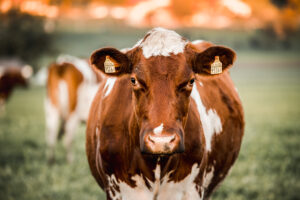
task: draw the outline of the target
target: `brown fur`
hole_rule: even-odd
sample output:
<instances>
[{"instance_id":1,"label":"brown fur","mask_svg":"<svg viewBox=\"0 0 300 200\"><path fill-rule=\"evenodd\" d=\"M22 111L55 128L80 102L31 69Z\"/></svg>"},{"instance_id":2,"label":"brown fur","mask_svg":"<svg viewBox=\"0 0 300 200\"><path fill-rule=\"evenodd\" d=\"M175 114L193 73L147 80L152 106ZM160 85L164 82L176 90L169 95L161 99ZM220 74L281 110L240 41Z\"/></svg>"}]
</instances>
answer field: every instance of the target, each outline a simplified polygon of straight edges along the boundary
<instances>
[{"instance_id":1,"label":"brown fur","mask_svg":"<svg viewBox=\"0 0 300 200\"><path fill-rule=\"evenodd\" d=\"M0 100L7 101L7 100L10 96L13 90L16 86L20 86L27 87L28 83L26 79L26 78L23 77L21 71L22 68L18 67L10 67L8 68L3 68L3 74L0 75Z\"/></svg>"},{"instance_id":2,"label":"brown fur","mask_svg":"<svg viewBox=\"0 0 300 200\"><path fill-rule=\"evenodd\" d=\"M60 80L64 80L67 84L68 90L68 95L69 114L73 112L75 110L77 101L77 91L79 86L82 82L83 80L83 76L81 73L76 67L69 63L64 63L60 65L58 64L52 64L49 68L48 73L47 90L47 94L50 98L52 103L58 108L59 108L58 101L58 85Z\"/></svg>"}]
</instances>

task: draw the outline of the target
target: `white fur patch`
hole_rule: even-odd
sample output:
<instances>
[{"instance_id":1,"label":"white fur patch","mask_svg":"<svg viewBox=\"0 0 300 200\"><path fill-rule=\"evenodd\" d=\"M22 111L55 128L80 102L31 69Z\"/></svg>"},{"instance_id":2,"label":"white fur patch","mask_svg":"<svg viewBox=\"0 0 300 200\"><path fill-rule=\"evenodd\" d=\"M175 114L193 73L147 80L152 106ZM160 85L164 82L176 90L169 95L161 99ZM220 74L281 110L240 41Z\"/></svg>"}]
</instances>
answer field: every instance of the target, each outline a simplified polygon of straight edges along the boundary
<instances>
[{"instance_id":1,"label":"white fur patch","mask_svg":"<svg viewBox=\"0 0 300 200\"><path fill-rule=\"evenodd\" d=\"M157 197L158 200L164 200L168 199L177 200L199 200L201 199L199 193L196 188L196 184L194 182L199 173L200 170L197 164L193 164L190 174L187 176L182 180L178 182L174 182L174 181L169 182L169 179L170 173L162 179L162 181L158 196Z\"/></svg>"},{"instance_id":2,"label":"white fur patch","mask_svg":"<svg viewBox=\"0 0 300 200\"><path fill-rule=\"evenodd\" d=\"M181 53L184 51L185 45L188 43L181 36L174 31L169 30L162 28L155 28L148 32L148 36L144 41L140 40L134 47L138 47L138 46L142 48L144 57L146 58L150 58L152 56L168 56L171 54L176 54Z\"/></svg>"},{"instance_id":3,"label":"white fur patch","mask_svg":"<svg viewBox=\"0 0 300 200\"><path fill-rule=\"evenodd\" d=\"M157 127L153 129L154 134L158 135L161 134L161 133L163 129L163 123L161 123L160 126Z\"/></svg>"},{"instance_id":4,"label":"white fur patch","mask_svg":"<svg viewBox=\"0 0 300 200\"><path fill-rule=\"evenodd\" d=\"M109 176L108 179L110 189L109 193L113 200L121 199L126 200L138 199L143 200L170 200L168 199L177 200L199 200L201 199L197 190L194 181L199 173L199 168L197 164L194 164L191 169L191 173L182 180L178 182L170 181L169 179L170 173L161 179L161 172L160 165L157 165L154 171L155 180L154 182L148 181L151 187L150 190L146 185L144 180L142 176L136 175L131 178L135 181L136 187L133 188L121 181L116 180L115 175ZM119 186L120 192L118 192L112 188L115 186ZM114 192L110 191L114 190Z\"/></svg>"},{"instance_id":5,"label":"white fur patch","mask_svg":"<svg viewBox=\"0 0 300 200\"><path fill-rule=\"evenodd\" d=\"M197 109L199 114L203 129L205 137L206 145L206 149L209 151L211 151L211 144L212 138L215 133L218 134L222 131L222 125L221 120L217 113L214 109L210 109L207 111L202 101L198 90L196 84L193 87L192 91L191 96L194 100L197 106Z\"/></svg>"},{"instance_id":6,"label":"white fur patch","mask_svg":"<svg viewBox=\"0 0 300 200\"><path fill-rule=\"evenodd\" d=\"M120 50L122 53L126 53L132 49L133 48L124 48Z\"/></svg>"},{"instance_id":7,"label":"white fur patch","mask_svg":"<svg viewBox=\"0 0 300 200\"><path fill-rule=\"evenodd\" d=\"M24 78L27 79L31 77L33 73L33 70L31 66L30 65L26 65L21 69L21 73Z\"/></svg>"},{"instance_id":8,"label":"white fur patch","mask_svg":"<svg viewBox=\"0 0 300 200\"><path fill-rule=\"evenodd\" d=\"M202 198L204 197L206 189L208 188L211 183L212 179L213 181L214 173L214 168L212 167L209 172L207 171L205 171L202 184L201 189L201 194Z\"/></svg>"},{"instance_id":9,"label":"white fur patch","mask_svg":"<svg viewBox=\"0 0 300 200\"><path fill-rule=\"evenodd\" d=\"M206 171L205 173L203 182L202 186L205 188L207 188L210 184L213 178L214 174L214 169L213 166L209 172Z\"/></svg>"},{"instance_id":10,"label":"white fur patch","mask_svg":"<svg viewBox=\"0 0 300 200\"><path fill-rule=\"evenodd\" d=\"M77 102L76 111L80 119L81 120L86 121L88 117L90 107L95 96L98 90L99 86L99 84L92 84L84 82L79 86L77 93Z\"/></svg>"},{"instance_id":11,"label":"white fur patch","mask_svg":"<svg viewBox=\"0 0 300 200\"><path fill-rule=\"evenodd\" d=\"M109 95L113 88L116 80L118 79L116 78L108 78L106 81L106 83L104 87L105 93L103 98L107 97Z\"/></svg>"},{"instance_id":12,"label":"white fur patch","mask_svg":"<svg viewBox=\"0 0 300 200\"><path fill-rule=\"evenodd\" d=\"M192 44L198 44L204 42L203 40L196 40L192 41Z\"/></svg>"},{"instance_id":13,"label":"white fur patch","mask_svg":"<svg viewBox=\"0 0 300 200\"><path fill-rule=\"evenodd\" d=\"M68 87L67 83L63 80L60 80L58 86L58 96L59 108L60 112L63 117L67 117L67 116L69 113L69 96Z\"/></svg>"},{"instance_id":14,"label":"white fur patch","mask_svg":"<svg viewBox=\"0 0 300 200\"><path fill-rule=\"evenodd\" d=\"M46 140L48 144L48 145L53 146L56 142L59 125L60 121L58 108L57 108L54 106L49 98L46 98L44 102L45 109L46 127Z\"/></svg>"},{"instance_id":15,"label":"white fur patch","mask_svg":"<svg viewBox=\"0 0 300 200\"><path fill-rule=\"evenodd\" d=\"M69 146L72 142L75 134L76 132L77 127L79 123L79 119L77 113L72 113L68 118L65 123L65 136L63 142L66 148L69 148ZM70 152L70 148L68 151Z\"/></svg>"},{"instance_id":16,"label":"white fur patch","mask_svg":"<svg viewBox=\"0 0 300 200\"><path fill-rule=\"evenodd\" d=\"M74 56L68 55L60 55L57 59L57 63L61 64L65 62L73 64L82 74L84 76L84 80L88 82L92 82L92 83L96 82L96 76L92 69L89 65L87 61L83 59L78 58Z\"/></svg>"}]
</instances>

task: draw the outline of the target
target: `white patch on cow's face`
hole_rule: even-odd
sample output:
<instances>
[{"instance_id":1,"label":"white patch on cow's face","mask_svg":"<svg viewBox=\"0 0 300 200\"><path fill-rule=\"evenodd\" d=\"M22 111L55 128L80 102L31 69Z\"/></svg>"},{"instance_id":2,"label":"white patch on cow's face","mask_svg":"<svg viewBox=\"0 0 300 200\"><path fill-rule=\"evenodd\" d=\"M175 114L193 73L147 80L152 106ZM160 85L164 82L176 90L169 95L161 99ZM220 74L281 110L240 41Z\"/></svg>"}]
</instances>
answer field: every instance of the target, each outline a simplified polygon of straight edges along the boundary
<instances>
[{"instance_id":1,"label":"white patch on cow's face","mask_svg":"<svg viewBox=\"0 0 300 200\"><path fill-rule=\"evenodd\" d=\"M182 180L178 182L170 181L170 173L161 179L160 180L161 172L160 165L157 165L154 171L155 182L148 181L151 187L150 190L146 185L144 180L140 175L136 175L131 178L135 181L136 187L133 188L121 181L117 181L115 175L108 176L109 188L109 193L113 200L119 199L126 200L138 199L143 200L166 200L170 199L175 200L200 200L199 192L197 190L194 181L198 175L200 170L197 164L194 164L191 169L191 173ZM113 189L115 186L119 187L120 192ZM110 191L114 190L114 192Z\"/></svg>"},{"instance_id":2,"label":"white patch on cow's face","mask_svg":"<svg viewBox=\"0 0 300 200\"><path fill-rule=\"evenodd\" d=\"M204 42L203 40L196 40L192 41L192 44L198 44Z\"/></svg>"},{"instance_id":3,"label":"white patch on cow's face","mask_svg":"<svg viewBox=\"0 0 300 200\"><path fill-rule=\"evenodd\" d=\"M108 78L104 87L105 93L103 98L107 97L109 95L113 88L116 80L118 79L116 78Z\"/></svg>"},{"instance_id":4,"label":"white patch on cow's face","mask_svg":"<svg viewBox=\"0 0 300 200\"><path fill-rule=\"evenodd\" d=\"M96 83L97 81L96 75L95 74L92 69L89 65L87 61L83 59L78 58L74 56L68 55L60 55L57 59L57 63L61 64L67 62L65 63L70 63L74 65L82 74L84 78L84 81L91 83Z\"/></svg>"},{"instance_id":5,"label":"white patch on cow's face","mask_svg":"<svg viewBox=\"0 0 300 200\"><path fill-rule=\"evenodd\" d=\"M157 127L153 129L154 134L158 135L162 133L163 127L163 123L161 123L160 126Z\"/></svg>"},{"instance_id":6,"label":"white patch on cow's face","mask_svg":"<svg viewBox=\"0 0 300 200\"><path fill-rule=\"evenodd\" d=\"M143 51L143 54L145 58L149 58L152 56L170 56L168 55L173 54L175 55L184 51L185 46L187 43L180 35L173 31L162 28L155 28L148 32L149 36L145 39L146 40L140 41L133 47L141 47Z\"/></svg>"},{"instance_id":7,"label":"white patch on cow's face","mask_svg":"<svg viewBox=\"0 0 300 200\"><path fill-rule=\"evenodd\" d=\"M69 98L68 94L69 94L68 90L68 86L65 80L60 80L58 86L58 99L60 114L65 118L67 117L70 111L69 110Z\"/></svg>"},{"instance_id":8,"label":"white patch on cow's face","mask_svg":"<svg viewBox=\"0 0 300 200\"><path fill-rule=\"evenodd\" d=\"M206 149L209 151L211 151L211 144L212 138L216 132L217 135L218 134L222 131L222 125L221 120L217 113L214 109L209 109L207 112L205 107L202 101L198 90L196 84L193 87L192 91L191 96L194 100L197 106L197 109L199 114L203 129L205 137L206 145Z\"/></svg>"},{"instance_id":9,"label":"white patch on cow's face","mask_svg":"<svg viewBox=\"0 0 300 200\"><path fill-rule=\"evenodd\" d=\"M203 87L204 86L202 82L199 82L200 86Z\"/></svg>"}]
</instances>

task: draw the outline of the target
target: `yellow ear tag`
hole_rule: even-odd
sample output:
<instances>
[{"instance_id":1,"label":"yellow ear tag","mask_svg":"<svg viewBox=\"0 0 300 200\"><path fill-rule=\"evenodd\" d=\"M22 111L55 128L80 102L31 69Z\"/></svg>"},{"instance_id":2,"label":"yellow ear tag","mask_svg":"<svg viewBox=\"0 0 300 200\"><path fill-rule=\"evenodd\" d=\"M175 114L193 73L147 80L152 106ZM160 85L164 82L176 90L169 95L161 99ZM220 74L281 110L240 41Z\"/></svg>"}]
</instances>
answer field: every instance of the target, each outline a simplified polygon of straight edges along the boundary
<instances>
[{"instance_id":1,"label":"yellow ear tag","mask_svg":"<svg viewBox=\"0 0 300 200\"><path fill-rule=\"evenodd\" d=\"M106 56L105 62L104 63L105 73L114 73L116 72L115 65L110 59L109 56Z\"/></svg>"},{"instance_id":2,"label":"yellow ear tag","mask_svg":"<svg viewBox=\"0 0 300 200\"><path fill-rule=\"evenodd\" d=\"M219 56L215 56L215 60L214 61L211 65L211 74L218 74L222 73L222 63L219 59Z\"/></svg>"}]
</instances>

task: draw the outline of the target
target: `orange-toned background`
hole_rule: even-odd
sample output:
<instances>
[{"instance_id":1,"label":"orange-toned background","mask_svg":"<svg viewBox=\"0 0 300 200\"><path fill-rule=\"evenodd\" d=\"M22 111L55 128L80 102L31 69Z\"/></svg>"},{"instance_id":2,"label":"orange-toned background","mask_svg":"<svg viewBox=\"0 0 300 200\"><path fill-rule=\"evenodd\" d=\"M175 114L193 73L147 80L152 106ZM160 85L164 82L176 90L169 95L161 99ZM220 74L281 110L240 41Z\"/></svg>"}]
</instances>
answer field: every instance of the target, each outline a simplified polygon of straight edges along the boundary
<instances>
[{"instance_id":1,"label":"orange-toned background","mask_svg":"<svg viewBox=\"0 0 300 200\"><path fill-rule=\"evenodd\" d=\"M199 1L193 0L97 0L75 0L77 1L65 0L2 0L0 4L0 11L5 12L12 8L19 8L22 12L26 12L34 15L45 16L50 19L55 20L62 18L74 20L100 20L113 19L135 27L163 26L168 28L191 27L198 27L216 29L228 28L241 29L254 29L261 28L265 26L271 26L280 37L285 37L285 31L295 30L299 27L300 21L300 1L296 0L279 0L275 1L267 0L206 0Z\"/></svg>"}]
</instances>

